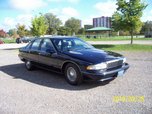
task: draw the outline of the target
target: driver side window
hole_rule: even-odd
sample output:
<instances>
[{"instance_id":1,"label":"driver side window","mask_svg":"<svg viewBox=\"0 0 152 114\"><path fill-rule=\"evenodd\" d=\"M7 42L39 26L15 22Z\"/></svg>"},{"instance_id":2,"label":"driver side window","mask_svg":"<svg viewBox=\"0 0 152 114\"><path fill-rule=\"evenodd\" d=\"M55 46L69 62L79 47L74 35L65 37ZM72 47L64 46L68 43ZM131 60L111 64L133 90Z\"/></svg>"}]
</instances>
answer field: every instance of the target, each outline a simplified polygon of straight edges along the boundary
<instances>
[{"instance_id":1,"label":"driver side window","mask_svg":"<svg viewBox=\"0 0 152 114\"><path fill-rule=\"evenodd\" d=\"M41 39L37 39L32 43L31 50L34 51L38 51L39 50L39 46L41 41Z\"/></svg>"},{"instance_id":2,"label":"driver side window","mask_svg":"<svg viewBox=\"0 0 152 114\"><path fill-rule=\"evenodd\" d=\"M53 53L54 49L53 47L50 39L44 39L41 45L41 47L40 51L45 52L52 51Z\"/></svg>"}]
</instances>

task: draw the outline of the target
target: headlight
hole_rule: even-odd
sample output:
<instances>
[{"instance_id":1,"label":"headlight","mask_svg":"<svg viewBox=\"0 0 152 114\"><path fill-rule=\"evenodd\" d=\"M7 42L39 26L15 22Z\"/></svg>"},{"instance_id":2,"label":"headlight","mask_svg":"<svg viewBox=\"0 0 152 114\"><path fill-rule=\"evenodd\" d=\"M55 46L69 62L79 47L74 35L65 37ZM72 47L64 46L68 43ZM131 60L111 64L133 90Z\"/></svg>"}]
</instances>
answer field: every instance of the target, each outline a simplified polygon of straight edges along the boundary
<instances>
[{"instance_id":1,"label":"headlight","mask_svg":"<svg viewBox=\"0 0 152 114\"><path fill-rule=\"evenodd\" d=\"M126 58L123 58L123 63L127 62L126 61Z\"/></svg>"},{"instance_id":2,"label":"headlight","mask_svg":"<svg viewBox=\"0 0 152 114\"><path fill-rule=\"evenodd\" d=\"M107 64L105 63L101 63L99 64L87 66L87 68L85 69L90 70L102 70L107 68Z\"/></svg>"}]
</instances>

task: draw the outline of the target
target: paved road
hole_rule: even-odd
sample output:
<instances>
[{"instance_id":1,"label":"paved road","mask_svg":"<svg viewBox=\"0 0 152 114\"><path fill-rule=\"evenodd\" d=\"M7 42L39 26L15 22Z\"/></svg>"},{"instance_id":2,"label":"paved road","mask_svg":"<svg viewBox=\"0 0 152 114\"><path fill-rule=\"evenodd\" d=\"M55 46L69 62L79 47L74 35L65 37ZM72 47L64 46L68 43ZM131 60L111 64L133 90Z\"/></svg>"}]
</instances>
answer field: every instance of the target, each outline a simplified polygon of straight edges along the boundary
<instances>
[{"instance_id":1,"label":"paved road","mask_svg":"<svg viewBox=\"0 0 152 114\"><path fill-rule=\"evenodd\" d=\"M151 76L152 66L152 53L146 52L141 53L139 52L129 53L131 52L120 52L126 56L131 67L125 75L124 77L120 77L114 80L109 83L93 82L86 82L79 86L72 86L66 83L62 75L55 74L47 71L38 69L33 71L27 71L24 66L24 65L19 59L17 55L19 51L15 50L0 50L0 110L0 114L152 114L152 80ZM137 102L114 102L113 99L114 96L125 96L123 97L132 96L144 96L144 102L139 101L135 100Z\"/></svg>"},{"instance_id":2,"label":"paved road","mask_svg":"<svg viewBox=\"0 0 152 114\"><path fill-rule=\"evenodd\" d=\"M0 44L0 49L14 49L23 47L27 45L26 43L19 44L13 43L9 44Z\"/></svg>"},{"instance_id":3,"label":"paved road","mask_svg":"<svg viewBox=\"0 0 152 114\"><path fill-rule=\"evenodd\" d=\"M130 44L130 41L88 41L88 43L93 44ZM0 44L0 49L13 49L22 47L26 45L26 43L21 44L17 44L13 43L15 44ZM152 40L146 40L148 41L144 40L145 41L140 40L136 40L135 39L134 44L143 44L152 45Z\"/></svg>"}]
</instances>

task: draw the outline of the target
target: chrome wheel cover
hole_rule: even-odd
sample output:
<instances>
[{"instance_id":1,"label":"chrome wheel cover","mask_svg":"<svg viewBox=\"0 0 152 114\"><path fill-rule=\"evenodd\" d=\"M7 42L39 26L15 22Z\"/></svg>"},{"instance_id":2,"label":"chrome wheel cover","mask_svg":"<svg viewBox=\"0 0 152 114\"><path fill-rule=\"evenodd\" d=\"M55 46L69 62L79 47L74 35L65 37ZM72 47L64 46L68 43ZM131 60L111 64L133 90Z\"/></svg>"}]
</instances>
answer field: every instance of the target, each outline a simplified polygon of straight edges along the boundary
<instances>
[{"instance_id":1,"label":"chrome wheel cover","mask_svg":"<svg viewBox=\"0 0 152 114\"><path fill-rule=\"evenodd\" d=\"M70 81L74 82L75 80L76 82L77 74L74 68L73 67L69 67L67 70L67 77Z\"/></svg>"},{"instance_id":2,"label":"chrome wheel cover","mask_svg":"<svg viewBox=\"0 0 152 114\"><path fill-rule=\"evenodd\" d=\"M29 70L31 67L31 62L29 61L26 62L26 66Z\"/></svg>"}]
</instances>

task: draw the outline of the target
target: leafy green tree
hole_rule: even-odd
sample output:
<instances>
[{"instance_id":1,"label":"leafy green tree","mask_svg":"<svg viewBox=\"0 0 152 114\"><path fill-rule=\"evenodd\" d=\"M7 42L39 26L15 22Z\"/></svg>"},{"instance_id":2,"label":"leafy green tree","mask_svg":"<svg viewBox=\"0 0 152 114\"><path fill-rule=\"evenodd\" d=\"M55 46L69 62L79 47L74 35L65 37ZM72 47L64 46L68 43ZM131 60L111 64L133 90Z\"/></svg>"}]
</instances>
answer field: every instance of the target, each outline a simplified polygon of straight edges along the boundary
<instances>
[{"instance_id":1,"label":"leafy green tree","mask_svg":"<svg viewBox=\"0 0 152 114\"><path fill-rule=\"evenodd\" d=\"M31 31L33 36L38 36L45 35L47 31L48 27L47 23L46 25L46 19L45 18L41 13L40 16L37 17L36 15L34 19L32 19L32 24Z\"/></svg>"},{"instance_id":2,"label":"leafy green tree","mask_svg":"<svg viewBox=\"0 0 152 114\"><path fill-rule=\"evenodd\" d=\"M58 29L58 35L67 35L67 32L66 27L62 26Z\"/></svg>"},{"instance_id":3,"label":"leafy green tree","mask_svg":"<svg viewBox=\"0 0 152 114\"><path fill-rule=\"evenodd\" d=\"M61 26L58 30L58 35L70 35L71 33L70 28L63 26Z\"/></svg>"},{"instance_id":4,"label":"leafy green tree","mask_svg":"<svg viewBox=\"0 0 152 114\"><path fill-rule=\"evenodd\" d=\"M58 17L57 19L56 15L54 15L51 13L47 13L44 15L47 21L48 25L48 31L47 29L48 34L56 34L58 29L59 29L62 24L62 22Z\"/></svg>"},{"instance_id":5,"label":"leafy green tree","mask_svg":"<svg viewBox=\"0 0 152 114\"><path fill-rule=\"evenodd\" d=\"M144 23L140 32L141 34L145 34L145 37L152 37L152 21L148 21Z\"/></svg>"},{"instance_id":6,"label":"leafy green tree","mask_svg":"<svg viewBox=\"0 0 152 114\"><path fill-rule=\"evenodd\" d=\"M148 6L146 4L141 2L141 0L117 0L117 1L116 5L118 6L117 11L113 14L112 19L112 26L116 31L120 30L129 31L131 36L131 45L133 42L133 35L136 33L140 32L141 26L142 28L142 23L140 19L142 15L142 11Z\"/></svg>"},{"instance_id":7,"label":"leafy green tree","mask_svg":"<svg viewBox=\"0 0 152 114\"><path fill-rule=\"evenodd\" d=\"M13 38L15 38L19 37L17 33L17 31L14 27L14 29L11 29L8 31L8 35Z\"/></svg>"},{"instance_id":8,"label":"leafy green tree","mask_svg":"<svg viewBox=\"0 0 152 114\"><path fill-rule=\"evenodd\" d=\"M14 36L12 35L16 34L16 29L9 29L8 33L9 35L10 36Z\"/></svg>"},{"instance_id":9,"label":"leafy green tree","mask_svg":"<svg viewBox=\"0 0 152 114\"><path fill-rule=\"evenodd\" d=\"M83 35L85 35L85 28L81 28L78 30L78 34Z\"/></svg>"},{"instance_id":10,"label":"leafy green tree","mask_svg":"<svg viewBox=\"0 0 152 114\"><path fill-rule=\"evenodd\" d=\"M25 25L23 25L17 24L16 29L17 27L17 32L20 37L24 37L26 35L26 31L27 31L25 27Z\"/></svg>"},{"instance_id":11,"label":"leafy green tree","mask_svg":"<svg viewBox=\"0 0 152 114\"><path fill-rule=\"evenodd\" d=\"M26 36L32 36L32 34L31 30L26 29Z\"/></svg>"},{"instance_id":12,"label":"leafy green tree","mask_svg":"<svg viewBox=\"0 0 152 114\"><path fill-rule=\"evenodd\" d=\"M152 21L148 21L144 23L142 28L143 32L149 31L147 32L152 31Z\"/></svg>"},{"instance_id":13,"label":"leafy green tree","mask_svg":"<svg viewBox=\"0 0 152 114\"><path fill-rule=\"evenodd\" d=\"M65 27L66 27L70 28L71 32L71 35L75 35L75 32L76 34L79 30L81 26L81 21L78 19L76 19L72 17L73 18L68 19L65 23Z\"/></svg>"}]
</instances>

